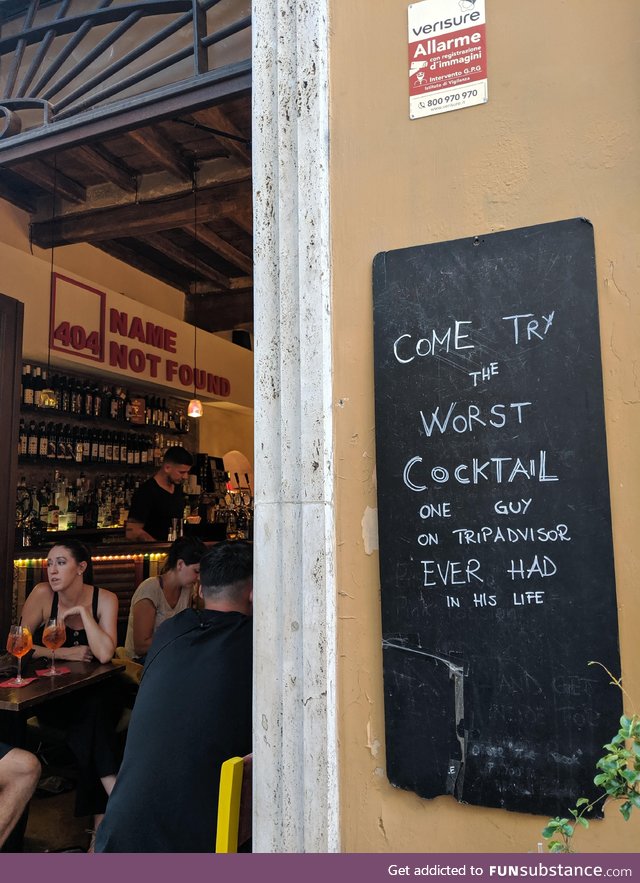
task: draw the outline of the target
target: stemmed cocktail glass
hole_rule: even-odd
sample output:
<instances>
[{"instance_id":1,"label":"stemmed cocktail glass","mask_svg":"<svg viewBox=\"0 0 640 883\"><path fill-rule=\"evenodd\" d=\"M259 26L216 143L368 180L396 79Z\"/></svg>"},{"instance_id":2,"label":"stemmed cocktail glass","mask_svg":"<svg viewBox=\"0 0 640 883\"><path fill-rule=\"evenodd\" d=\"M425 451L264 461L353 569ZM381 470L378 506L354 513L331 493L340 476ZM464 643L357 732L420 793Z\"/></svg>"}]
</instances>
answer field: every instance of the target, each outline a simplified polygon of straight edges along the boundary
<instances>
[{"instance_id":1,"label":"stemmed cocktail glass","mask_svg":"<svg viewBox=\"0 0 640 883\"><path fill-rule=\"evenodd\" d=\"M9 653L17 657L18 661L16 678L10 679L7 683L8 686L21 686L24 681L21 674L21 660L23 656L31 650L33 646L32 635L28 628L21 625L11 625L6 647Z\"/></svg>"},{"instance_id":2,"label":"stemmed cocktail glass","mask_svg":"<svg viewBox=\"0 0 640 883\"><path fill-rule=\"evenodd\" d=\"M64 620L60 618L51 618L47 620L44 629L42 639L44 646L51 650L51 667L42 673L46 676L53 676L58 674L55 664L55 651L63 645L66 639L66 630Z\"/></svg>"}]
</instances>

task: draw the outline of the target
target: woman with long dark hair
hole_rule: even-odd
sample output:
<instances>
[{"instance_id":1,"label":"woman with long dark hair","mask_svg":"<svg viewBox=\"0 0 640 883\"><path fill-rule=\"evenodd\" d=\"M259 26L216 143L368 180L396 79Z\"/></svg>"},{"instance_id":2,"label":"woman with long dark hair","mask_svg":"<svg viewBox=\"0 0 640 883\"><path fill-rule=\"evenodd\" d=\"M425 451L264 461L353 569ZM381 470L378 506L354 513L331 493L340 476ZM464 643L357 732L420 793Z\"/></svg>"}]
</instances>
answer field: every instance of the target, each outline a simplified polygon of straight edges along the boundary
<instances>
[{"instance_id":1,"label":"woman with long dark hair","mask_svg":"<svg viewBox=\"0 0 640 883\"><path fill-rule=\"evenodd\" d=\"M90 551L78 540L70 539L52 546L47 559L47 581L37 584L27 598L23 607L21 621L33 633L35 658L51 658L52 652L42 644L43 627L49 619L63 620L66 630L64 645L55 651L56 660L109 662L113 656L117 641L118 598L114 593L93 585ZM107 684L100 685L61 697L50 707L38 712L38 720L63 730L69 745L77 759L80 773L76 798L76 816L93 814L95 825L99 824L109 795L114 785L118 766L118 755L115 740L115 726L120 710L117 699Z\"/></svg>"},{"instance_id":2,"label":"woman with long dark hair","mask_svg":"<svg viewBox=\"0 0 640 883\"><path fill-rule=\"evenodd\" d=\"M140 584L132 597L125 644L125 648L130 658L142 661L150 647L154 634L160 624L189 606L192 592L199 578L200 560L206 551L206 546L196 537L181 537L171 545L159 576L149 577Z\"/></svg>"}]
</instances>

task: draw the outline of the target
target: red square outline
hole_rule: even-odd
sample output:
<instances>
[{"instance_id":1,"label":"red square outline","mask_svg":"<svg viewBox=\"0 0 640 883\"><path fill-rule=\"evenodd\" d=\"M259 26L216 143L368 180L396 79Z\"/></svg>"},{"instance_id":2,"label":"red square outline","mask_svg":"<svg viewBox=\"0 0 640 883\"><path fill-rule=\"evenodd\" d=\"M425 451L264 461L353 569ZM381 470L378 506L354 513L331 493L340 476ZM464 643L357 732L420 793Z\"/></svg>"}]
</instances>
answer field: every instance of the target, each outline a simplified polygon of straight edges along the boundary
<instances>
[{"instance_id":1,"label":"red square outline","mask_svg":"<svg viewBox=\"0 0 640 883\"><path fill-rule=\"evenodd\" d=\"M105 343L106 294L106 293L59 273L54 273L51 297L51 303L49 337L49 345L50 349L93 361L104 363ZM98 356L92 355L65 347L57 346L54 339L54 330L56 325L55 316L56 296L58 279L98 295L100 299L100 351Z\"/></svg>"}]
</instances>

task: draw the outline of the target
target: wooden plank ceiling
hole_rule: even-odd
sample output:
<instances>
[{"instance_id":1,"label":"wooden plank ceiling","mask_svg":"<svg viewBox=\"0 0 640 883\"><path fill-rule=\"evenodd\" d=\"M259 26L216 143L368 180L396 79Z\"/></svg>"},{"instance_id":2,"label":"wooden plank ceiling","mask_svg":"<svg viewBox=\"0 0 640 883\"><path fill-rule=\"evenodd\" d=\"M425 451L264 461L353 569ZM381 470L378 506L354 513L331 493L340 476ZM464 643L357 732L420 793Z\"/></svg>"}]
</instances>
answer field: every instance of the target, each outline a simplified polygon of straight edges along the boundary
<instances>
[{"instance_id":1,"label":"wooden plank ceiling","mask_svg":"<svg viewBox=\"0 0 640 883\"><path fill-rule=\"evenodd\" d=\"M0 167L0 196L31 213L31 241L43 248L60 248L75 243L88 243L185 293L185 320L212 332L250 326L253 320L252 263L251 102L247 94L212 107L80 145L72 143L50 154Z\"/></svg>"}]
</instances>

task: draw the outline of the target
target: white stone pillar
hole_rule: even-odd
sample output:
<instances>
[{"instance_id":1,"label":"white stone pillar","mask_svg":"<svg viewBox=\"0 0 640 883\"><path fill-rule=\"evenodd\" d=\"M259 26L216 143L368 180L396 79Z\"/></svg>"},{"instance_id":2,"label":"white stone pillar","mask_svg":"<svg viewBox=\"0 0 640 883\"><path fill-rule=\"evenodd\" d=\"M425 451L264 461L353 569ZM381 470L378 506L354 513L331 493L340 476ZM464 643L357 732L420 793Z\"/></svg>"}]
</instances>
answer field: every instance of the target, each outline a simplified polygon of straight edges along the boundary
<instances>
[{"instance_id":1,"label":"white stone pillar","mask_svg":"<svg viewBox=\"0 0 640 883\"><path fill-rule=\"evenodd\" d=\"M258 852L330 852L339 850L336 712L336 618L332 406L331 297L329 221L328 62L327 0L253 0L253 102L255 345L255 551L254 850Z\"/></svg>"}]
</instances>

